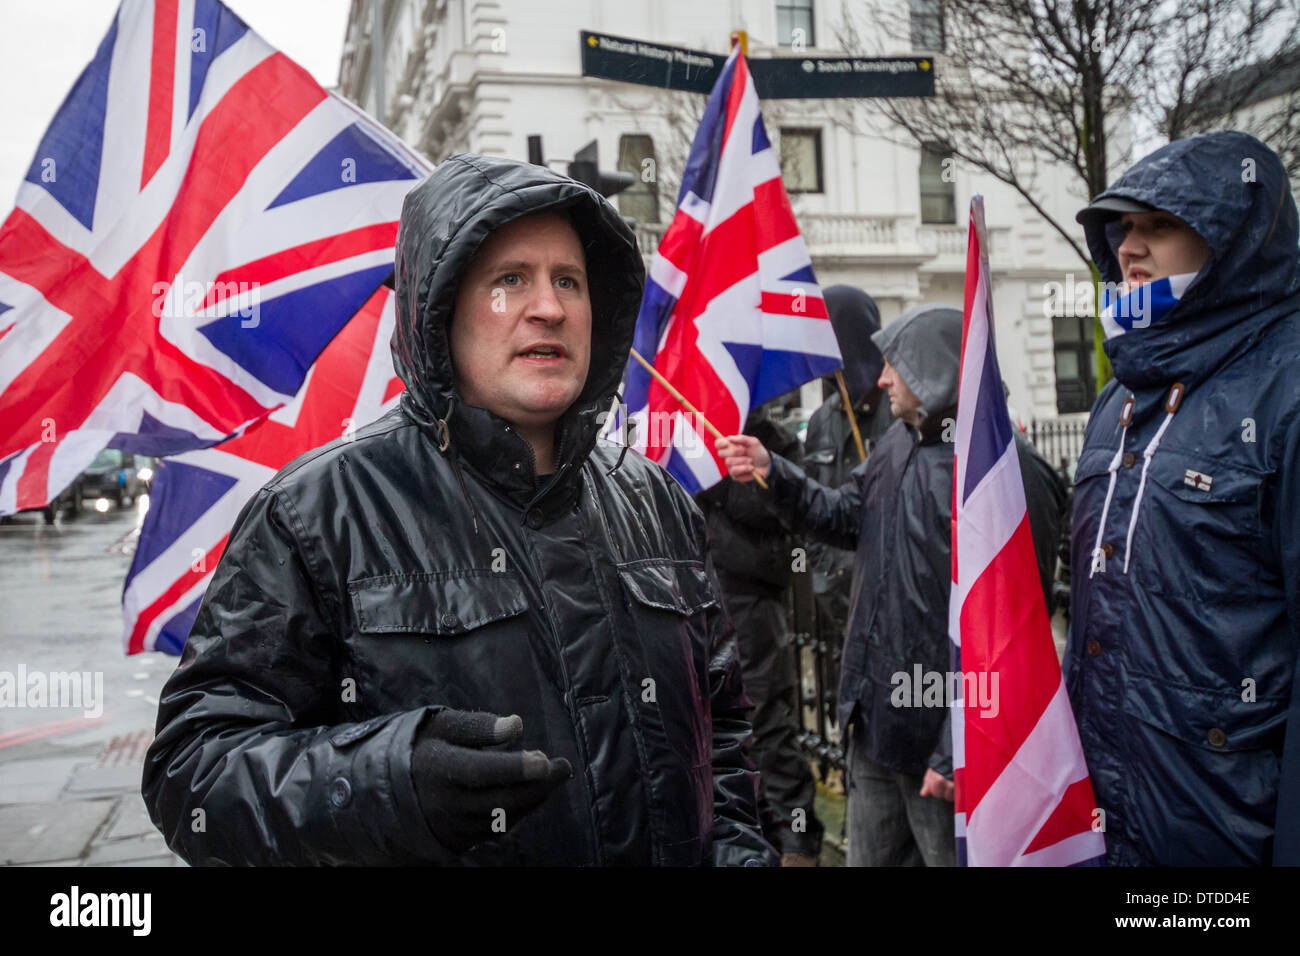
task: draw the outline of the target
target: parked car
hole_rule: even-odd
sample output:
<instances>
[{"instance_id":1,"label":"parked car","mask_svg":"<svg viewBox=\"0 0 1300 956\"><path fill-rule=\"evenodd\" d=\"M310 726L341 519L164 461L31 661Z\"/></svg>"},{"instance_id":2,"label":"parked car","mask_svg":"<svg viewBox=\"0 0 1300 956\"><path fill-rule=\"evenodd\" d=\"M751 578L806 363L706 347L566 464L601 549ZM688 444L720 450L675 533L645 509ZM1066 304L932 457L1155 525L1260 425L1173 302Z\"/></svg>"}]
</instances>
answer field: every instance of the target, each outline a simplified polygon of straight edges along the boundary
<instances>
[{"instance_id":1,"label":"parked car","mask_svg":"<svg viewBox=\"0 0 1300 956\"><path fill-rule=\"evenodd\" d=\"M105 498L120 507L133 503L140 493L148 493L154 465L153 460L145 456L140 456L114 449L103 449L83 473L80 479L80 495L85 499Z\"/></svg>"}]
</instances>

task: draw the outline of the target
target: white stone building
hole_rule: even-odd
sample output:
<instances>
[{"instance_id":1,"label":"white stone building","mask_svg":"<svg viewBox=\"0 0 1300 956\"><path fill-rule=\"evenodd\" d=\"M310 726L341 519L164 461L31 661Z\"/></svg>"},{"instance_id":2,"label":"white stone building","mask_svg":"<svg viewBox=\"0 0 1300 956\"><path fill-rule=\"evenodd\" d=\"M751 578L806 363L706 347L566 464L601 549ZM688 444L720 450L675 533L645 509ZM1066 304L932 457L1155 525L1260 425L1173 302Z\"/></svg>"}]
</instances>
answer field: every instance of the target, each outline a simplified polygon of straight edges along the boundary
<instances>
[{"instance_id":1,"label":"white stone building","mask_svg":"<svg viewBox=\"0 0 1300 956\"><path fill-rule=\"evenodd\" d=\"M559 171L586 142L597 140L602 167L642 172L649 157L658 175L616 198L624 214L636 216L643 249L649 257L673 212L678 172L705 97L581 76L579 30L595 31L726 55L731 30L747 30L750 57L844 55L834 39L846 0L382 0L382 43L373 42L374 0L353 0L340 77L340 92L365 108L434 161L464 151L526 159L529 134L543 135L545 159ZM969 200L977 192L986 196L999 353L1013 408L1021 421L1055 419L1065 412L1086 412L1093 394L1089 319L1048 319L1043 306L1049 284L1074 276L1087 282L1087 268L1064 240L1009 186L891 136L866 132L881 122L871 100L767 100L764 111L768 134L781 149L793 205L822 286L842 282L857 285L876 297L886 323L919 301L962 302ZM1038 174L1048 210L1067 223L1086 200L1066 172L1047 169ZM373 64L376 45L382 50L382 77L377 84ZM909 44L894 55L930 54ZM808 45L801 53L789 45L796 35ZM911 8L923 11L934 2L911 0Z\"/></svg>"}]
</instances>

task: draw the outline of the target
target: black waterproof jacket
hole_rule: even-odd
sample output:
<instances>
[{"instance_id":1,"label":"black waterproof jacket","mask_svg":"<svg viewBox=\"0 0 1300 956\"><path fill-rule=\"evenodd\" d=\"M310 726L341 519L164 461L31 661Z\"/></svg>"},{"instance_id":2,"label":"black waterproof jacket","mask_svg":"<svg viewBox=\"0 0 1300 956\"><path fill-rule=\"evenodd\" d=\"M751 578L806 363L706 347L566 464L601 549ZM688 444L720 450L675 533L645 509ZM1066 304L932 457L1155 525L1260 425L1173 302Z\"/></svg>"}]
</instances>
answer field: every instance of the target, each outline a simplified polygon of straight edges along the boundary
<instances>
[{"instance_id":1,"label":"black waterproof jacket","mask_svg":"<svg viewBox=\"0 0 1300 956\"><path fill-rule=\"evenodd\" d=\"M714 564L725 592L730 595L746 594L781 600L793 577L792 540L770 508L770 496L753 482L736 482L724 476L722 480L696 495L696 500L706 515ZM769 449L790 459L799 460L801 448L798 438L774 419L771 407L764 406L750 414L745 424L745 433L756 437Z\"/></svg>"},{"instance_id":2,"label":"black waterproof jacket","mask_svg":"<svg viewBox=\"0 0 1300 956\"><path fill-rule=\"evenodd\" d=\"M1096 398L1077 468L1072 541L1072 619L1064 672L1095 794L1106 820L1108 859L1117 865L1300 865L1300 479L1300 225L1286 170L1268 147L1242 132L1220 132L1172 142L1142 160L1097 198L1123 196L1175 214L1197 231L1210 246L1210 257L1165 321L1105 341L1116 377ZM1087 240L1105 282L1123 278L1102 223L1086 226ZM1183 397L1172 417L1164 406L1173 383L1183 385ZM1120 422L1129 397L1135 402L1127 429Z\"/></svg>"},{"instance_id":3,"label":"black waterproof jacket","mask_svg":"<svg viewBox=\"0 0 1300 956\"><path fill-rule=\"evenodd\" d=\"M952 746L947 707L896 707L891 702L896 673L912 679L915 671L945 673L949 670L948 605L951 586L951 529L954 453L952 442L961 336L961 315L955 308L916 306L875 336L882 350L920 399L927 414L919 430L897 419L845 485L834 490L808 478L800 469L774 454L769 482L776 507L797 535L812 535L832 545L856 550L838 701L838 723L844 733L852 724L869 759L891 770L919 776L928 768L952 777ZM1049 591L1065 501L1063 482L1017 431L1016 440L1040 576L1039 585Z\"/></svg>"},{"instance_id":4,"label":"black waterproof jacket","mask_svg":"<svg viewBox=\"0 0 1300 956\"><path fill-rule=\"evenodd\" d=\"M397 249L394 363L407 388L399 407L354 434L297 458L243 508L198 614L178 669L165 686L143 780L145 804L172 849L192 864L775 864L778 858L758 833L755 774L742 749L750 733L737 653L708 554L704 519L688 495L660 468L631 452L617 469L617 449L596 442L627 358L645 273L631 232L609 204L588 188L537 166L459 155L448 160L406 199ZM460 402L446 338L458 279L489 232L520 215L562 208L572 216L586 250L593 316L592 368L584 391L557 427L557 470L543 480L534 475L531 449L500 417ZM522 746L570 761L575 776L497 839L456 857L437 843L420 809L411 774L412 739L420 720L442 706L522 716Z\"/></svg>"}]
</instances>

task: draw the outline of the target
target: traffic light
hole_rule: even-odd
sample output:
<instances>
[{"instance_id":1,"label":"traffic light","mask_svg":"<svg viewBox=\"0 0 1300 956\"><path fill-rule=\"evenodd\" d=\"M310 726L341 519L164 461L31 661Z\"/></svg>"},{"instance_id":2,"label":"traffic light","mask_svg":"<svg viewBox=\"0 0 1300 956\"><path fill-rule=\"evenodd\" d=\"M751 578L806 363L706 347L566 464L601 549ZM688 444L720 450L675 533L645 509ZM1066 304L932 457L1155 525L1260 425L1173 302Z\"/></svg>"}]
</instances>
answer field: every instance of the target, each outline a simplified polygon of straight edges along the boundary
<instances>
[{"instance_id":1,"label":"traffic light","mask_svg":"<svg viewBox=\"0 0 1300 956\"><path fill-rule=\"evenodd\" d=\"M598 143L593 140L574 154L574 160L568 164L567 174L571 179L584 183L608 199L632 185L635 180L634 174L627 172L612 172L600 170L598 159Z\"/></svg>"}]
</instances>

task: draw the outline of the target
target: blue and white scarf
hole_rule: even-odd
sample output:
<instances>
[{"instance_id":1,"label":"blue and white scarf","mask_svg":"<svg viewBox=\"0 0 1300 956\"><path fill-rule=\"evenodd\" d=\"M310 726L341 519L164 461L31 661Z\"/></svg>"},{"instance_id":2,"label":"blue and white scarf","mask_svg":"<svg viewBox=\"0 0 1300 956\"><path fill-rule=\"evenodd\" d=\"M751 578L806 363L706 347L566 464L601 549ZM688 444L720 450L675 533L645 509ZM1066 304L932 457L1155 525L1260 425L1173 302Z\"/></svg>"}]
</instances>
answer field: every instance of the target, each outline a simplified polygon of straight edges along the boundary
<instances>
[{"instance_id":1,"label":"blue and white scarf","mask_svg":"<svg viewBox=\"0 0 1300 956\"><path fill-rule=\"evenodd\" d=\"M1134 330L1142 330L1162 323L1181 298L1198 273L1185 273L1154 280L1122 294L1107 284L1102 284L1102 300L1103 308L1100 316L1107 340Z\"/></svg>"}]
</instances>

